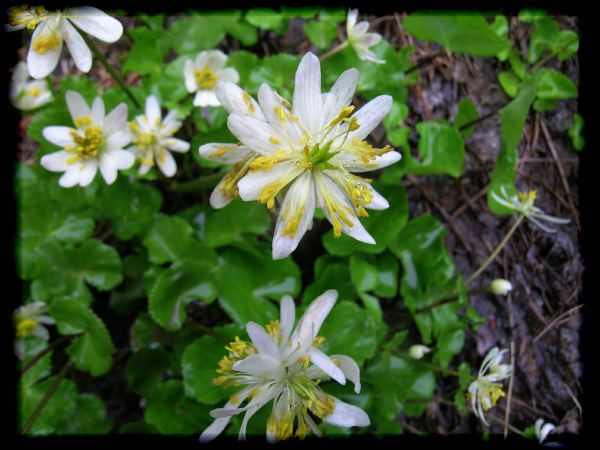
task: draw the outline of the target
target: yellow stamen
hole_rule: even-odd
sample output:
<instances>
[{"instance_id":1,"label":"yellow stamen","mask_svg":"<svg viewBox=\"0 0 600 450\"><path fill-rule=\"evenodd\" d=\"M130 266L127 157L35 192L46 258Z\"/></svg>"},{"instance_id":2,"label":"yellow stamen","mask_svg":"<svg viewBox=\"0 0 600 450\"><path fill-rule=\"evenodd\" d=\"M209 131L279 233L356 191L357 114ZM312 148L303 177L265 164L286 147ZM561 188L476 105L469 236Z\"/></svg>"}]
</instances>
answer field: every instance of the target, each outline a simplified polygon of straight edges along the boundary
<instances>
[{"instance_id":1,"label":"yellow stamen","mask_svg":"<svg viewBox=\"0 0 600 450\"><path fill-rule=\"evenodd\" d=\"M38 36L32 41L31 46L32 49L41 55L44 55L48 51L54 50L58 48L62 42L62 40L53 29L50 33L43 35Z\"/></svg>"},{"instance_id":2,"label":"yellow stamen","mask_svg":"<svg viewBox=\"0 0 600 450\"><path fill-rule=\"evenodd\" d=\"M266 327L268 334L272 336L276 344L279 344L281 336L280 335L280 324L279 320L271 320L267 325Z\"/></svg>"},{"instance_id":3,"label":"yellow stamen","mask_svg":"<svg viewBox=\"0 0 600 450\"><path fill-rule=\"evenodd\" d=\"M312 347L317 347L320 345L324 342L325 342L326 338L322 336L317 336L313 341Z\"/></svg>"},{"instance_id":4,"label":"yellow stamen","mask_svg":"<svg viewBox=\"0 0 600 450\"><path fill-rule=\"evenodd\" d=\"M93 121L91 117L92 116L80 116L74 119L74 123L77 128L83 128L86 126L90 125Z\"/></svg>"},{"instance_id":5,"label":"yellow stamen","mask_svg":"<svg viewBox=\"0 0 600 450\"><path fill-rule=\"evenodd\" d=\"M243 101L247 107L250 113L254 113L255 111L255 107L249 94L245 91L243 91L242 97Z\"/></svg>"},{"instance_id":6,"label":"yellow stamen","mask_svg":"<svg viewBox=\"0 0 600 450\"><path fill-rule=\"evenodd\" d=\"M74 130L69 131L76 145L65 147L65 151L75 154L67 160L68 165L80 160L87 160L91 158L96 158L102 147L103 143L102 129L98 126L89 126L83 130L84 135L82 136Z\"/></svg>"},{"instance_id":7,"label":"yellow stamen","mask_svg":"<svg viewBox=\"0 0 600 450\"><path fill-rule=\"evenodd\" d=\"M281 141L277 137L271 136L270 135L269 140L270 142L274 144L279 144Z\"/></svg>"},{"instance_id":8,"label":"yellow stamen","mask_svg":"<svg viewBox=\"0 0 600 450\"><path fill-rule=\"evenodd\" d=\"M37 326L37 321L33 319L26 319L19 321L16 325L16 336L20 338L28 337L32 336L33 332Z\"/></svg>"},{"instance_id":9,"label":"yellow stamen","mask_svg":"<svg viewBox=\"0 0 600 450\"><path fill-rule=\"evenodd\" d=\"M27 90L28 95L34 97L38 97L41 93L41 89L38 87L32 87Z\"/></svg>"},{"instance_id":10,"label":"yellow stamen","mask_svg":"<svg viewBox=\"0 0 600 450\"><path fill-rule=\"evenodd\" d=\"M199 88L204 89L212 89L217 83L218 79L214 71L206 66L200 71L194 70L196 83Z\"/></svg>"},{"instance_id":11,"label":"yellow stamen","mask_svg":"<svg viewBox=\"0 0 600 450\"><path fill-rule=\"evenodd\" d=\"M259 171L257 170L269 171L274 165L282 160L285 154L283 151L279 150L273 154L268 156L260 156L255 159L249 165L250 171Z\"/></svg>"}]
</instances>

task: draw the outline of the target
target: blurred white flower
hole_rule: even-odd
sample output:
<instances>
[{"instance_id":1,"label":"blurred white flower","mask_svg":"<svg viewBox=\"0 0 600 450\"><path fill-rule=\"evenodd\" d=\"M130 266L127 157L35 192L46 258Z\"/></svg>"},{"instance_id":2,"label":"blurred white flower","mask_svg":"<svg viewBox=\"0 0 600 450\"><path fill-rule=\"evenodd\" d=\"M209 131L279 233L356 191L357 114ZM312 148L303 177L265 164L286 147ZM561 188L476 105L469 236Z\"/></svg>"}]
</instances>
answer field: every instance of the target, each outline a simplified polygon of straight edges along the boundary
<instances>
[{"instance_id":1,"label":"blurred white flower","mask_svg":"<svg viewBox=\"0 0 600 450\"><path fill-rule=\"evenodd\" d=\"M13 315L13 319L16 331L15 348L15 352L20 359L24 359L25 355L25 340L30 337L33 336L46 341L49 339L49 333L45 325L51 325L55 324L55 320L50 316L46 314L47 310L46 304L42 302L32 302L16 309Z\"/></svg>"},{"instance_id":2,"label":"blurred white flower","mask_svg":"<svg viewBox=\"0 0 600 450\"><path fill-rule=\"evenodd\" d=\"M17 108L23 110L30 110L40 107L49 102L54 98L46 80L31 80L26 63L21 61L16 65L12 76L10 88L10 99L12 104Z\"/></svg>"},{"instance_id":3,"label":"blurred white flower","mask_svg":"<svg viewBox=\"0 0 600 450\"><path fill-rule=\"evenodd\" d=\"M487 411L497 403L498 399L505 396L501 383L498 382L510 376L511 370L511 364L500 364L504 355L508 350L499 350L498 347L494 347L488 352L483 361L476 380L471 383L468 388L468 396L471 402L472 408L475 414L484 424L488 425L483 412Z\"/></svg>"},{"instance_id":4,"label":"blurred white flower","mask_svg":"<svg viewBox=\"0 0 600 450\"><path fill-rule=\"evenodd\" d=\"M508 280L502 279L494 279L490 284L490 291L496 295L500 295L504 296L508 294L513 288L512 284Z\"/></svg>"},{"instance_id":5,"label":"blurred white flower","mask_svg":"<svg viewBox=\"0 0 600 450\"><path fill-rule=\"evenodd\" d=\"M258 92L258 104L248 95L232 83L222 82L217 85L216 95L230 113L228 120L229 129L243 146L238 153L248 156L246 148L259 155L251 160L244 159L237 173L239 195L244 201L257 200L274 209L276 196L281 193L283 198L273 240L273 259L285 258L294 251L305 232L311 227L315 208L319 206L333 226L334 237L340 237L342 232L362 242L374 244L374 240L360 222L357 216L369 216L365 209L386 209L389 203L371 187L370 180L352 174L380 169L398 161L401 156L388 146L380 149L375 148L364 140L390 110L392 103L391 96L384 95L374 98L353 115L354 106L349 106L355 90L359 74L356 69L350 69L341 74L329 93L321 94L321 77L319 59L311 53L306 53L296 72L293 105L263 83Z\"/></svg>"},{"instance_id":6,"label":"blurred white flower","mask_svg":"<svg viewBox=\"0 0 600 450\"><path fill-rule=\"evenodd\" d=\"M266 403L273 401L273 408L267 423L266 435L269 441L281 440L296 436L302 438L312 431L317 437L322 434L312 417L316 417L330 424L341 427L368 426L370 421L366 413L360 408L343 402L325 393L319 384L323 378L329 377L344 385L347 379L353 382L355 392L359 393L361 388L359 367L352 358L342 355L328 356L317 348L325 339L317 335L321 326L337 300L337 292L329 289L311 303L294 329L295 315L295 305L291 297L287 296L281 300L280 319L272 321L264 328L252 321L247 324L246 329L252 343L242 341L238 337L226 348L230 353L219 362L219 377L212 380L216 384L226 386L245 386L233 395L224 407L211 410L211 416L217 419L200 435L200 441L212 440L223 431L233 415L245 412L238 438L244 440L248 421ZM239 407L247 399L246 406Z\"/></svg>"},{"instance_id":7,"label":"blurred white flower","mask_svg":"<svg viewBox=\"0 0 600 450\"><path fill-rule=\"evenodd\" d=\"M492 192L492 197L500 204L526 217L532 222L543 230L550 233L556 232L556 230L545 225L541 221L557 224L565 224L570 222L570 219L559 218L545 214L542 210L534 205L537 195L536 190L518 193L518 195L510 196L507 192L504 186L501 186L499 196L496 192Z\"/></svg>"},{"instance_id":8,"label":"blurred white flower","mask_svg":"<svg viewBox=\"0 0 600 450\"><path fill-rule=\"evenodd\" d=\"M160 104L155 96L150 96L146 98L145 114L136 116L129 124L133 139L133 148L140 163L139 174L146 174L155 163L166 177L172 177L176 172L176 163L170 151L182 153L189 151L190 146L188 142L172 137L180 128L182 124L177 118L177 111L170 111L162 121Z\"/></svg>"},{"instance_id":9,"label":"blurred white flower","mask_svg":"<svg viewBox=\"0 0 600 450\"><path fill-rule=\"evenodd\" d=\"M127 126L128 109L126 103L121 103L106 116L103 100L96 96L90 109L84 98L75 91L67 91L65 97L68 108L76 128L64 126L53 126L45 127L42 131L44 137L53 144L63 148L63 150L43 156L40 161L41 165L48 170L56 172L66 172L59 180L59 185L66 188L78 185L84 187L90 184L95 176L98 168L107 184L111 184L116 180L118 170L128 169L136 162L133 152L122 149L131 142L131 135Z\"/></svg>"},{"instance_id":10,"label":"blurred white flower","mask_svg":"<svg viewBox=\"0 0 600 450\"><path fill-rule=\"evenodd\" d=\"M379 33L368 33L369 24L365 21L362 21L357 24L358 12L357 8L348 11L346 27L347 39L349 43L355 50L358 56L362 60L367 60L379 64L385 63L386 61L377 57L369 48L375 45L381 41L382 37Z\"/></svg>"},{"instance_id":11,"label":"blurred white flower","mask_svg":"<svg viewBox=\"0 0 600 450\"><path fill-rule=\"evenodd\" d=\"M32 7L22 6L9 8L9 30L16 30L24 28L34 30L27 58L27 64L30 74L33 78L40 79L48 75L54 70L58 63L64 42L68 48L78 69L85 73L90 70L92 62L92 53L83 38L75 28L73 23L84 32L93 36L104 42L111 43L117 41L123 33L123 27L119 21L96 8L87 6L72 8L57 12L50 12L41 7Z\"/></svg>"},{"instance_id":12,"label":"blurred white flower","mask_svg":"<svg viewBox=\"0 0 600 450\"><path fill-rule=\"evenodd\" d=\"M535 434L540 444L547 438L548 434L552 432L556 427L551 423L544 423L544 419L540 418L536 420L534 426Z\"/></svg>"},{"instance_id":13,"label":"blurred white flower","mask_svg":"<svg viewBox=\"0 0 600 450\"><path fill-rule=\"evenodd\" d=\"M420 359L426 354L432 351L431 350L430 348L424 345L414 345L409 348L409 354L412 358L416 359Z\"/></svg>"},{"instance_id":14,"label":"blurred white flower","mask_svg":"<svg viewBox=\"0 0 600 450\"><path fill-rule=\"evenodd\" d=\"M239 74L235 69L224 67L228 58L226 54L219 50L211 50L209 51L203 51L198 54L194 61L190 59L185 62L184 71L185 82L188 92L192 93L196 92L193 102L193 106L219 106L220 104L215 93L215 87L219 81L225 81L236 83L239 81Z\"/></svg>"}]
</instances>

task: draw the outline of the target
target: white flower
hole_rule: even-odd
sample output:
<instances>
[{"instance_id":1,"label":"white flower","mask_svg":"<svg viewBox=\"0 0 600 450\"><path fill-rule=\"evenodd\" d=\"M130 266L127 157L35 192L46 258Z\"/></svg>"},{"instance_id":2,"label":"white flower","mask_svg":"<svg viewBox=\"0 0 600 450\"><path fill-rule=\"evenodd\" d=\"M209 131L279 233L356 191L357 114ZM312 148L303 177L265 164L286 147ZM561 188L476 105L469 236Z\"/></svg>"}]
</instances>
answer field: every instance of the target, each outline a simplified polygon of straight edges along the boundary
<instances>
[{"instance_id":1,"label":"white flower","mask_svg":"<svg viewBox=\"0 0 600 450\"><path fill-rule=\"evenodd\" d=\"M420 359L427 353L431 352L430 348L424 345L414 345L409 348L409 354L412 358L416 359Z\"/></svg>"},{"instance_id":2,"label":"white flower","mask_svg":"<svg viewBox=\"0 0 600 450\"><path fill-rule=\"evenodd\" d=\"M51 325L55 324L55 320L51 316L44 314L47 310L46 304L42 302L32 302L16 309L13 315L13 318L16 330L15 351L20 360L25 358L25 339L33 336L46 341L49 339L49 333L44 325Z\"/></svg>"},{"instance_id":3,"label":"white flower","mask_svg":"<svg viewBox=\"0 0 600 450\"><path fill-rule=\"evenodd\" d=\"M543 230L550 233L556 232L556 230L545 225L539 221L544 221L557 224L565 224L570 222L570 220L547 215L539 208L534 206L534 202L537 198L537 194L536 190L520 193L511 197L506 191L505 186L500 186L500 196L495 191L490 194L498 203L521 214Z\"/></svg>"},{"instance_id":4,"label":"white flower","mask_svg":"<svg viewBox=\"0 0 600 450\"><path fill-rule=\"evenodd\" d=\"M10 90L10 100L15 107L22 110L29 110L37 108L51 101L53 97L52 93L49 89L47 80L31 80L29 74L26 63L20 61L15 67L11 81Z\"/></svg>"},{"instance_id":5,"label":"white flower","mask_svg":"<svg viewBox=\"0 0 600 450\"><path fill-rule=\"evenodd\" d=\"M65 96L68 108L76 128L61 126L53 126L45 127L42 132L44 137L52 143L63 148L63 150L43 156L40 161L41 165L48 170L56 172L66 172L59 180L60 187L71 187L78 184L83 187L89 185L95 176L98 168L107 184L112 184L116 179L118 170L128 169L136 162L133 152L122 149L131 142L131 135L127 126L128 109L126 104L122 103L105 116L105 108L101 97L96 97L90 110L83 96L73 91L67 91Z\"/></svg>"},{"instance_id":6,"label":"white flower","mask_svg":"<svg viewBox=\"0 0 600 450\"><path fill-rule=\"evenodd\" d=\"M468 388L468 396L470 399L472 408L475 414L484 424L489 425L485 419L484 412L497 404L498 399L505 396L501 383L498 382L510 376L511 370L511 364L500 364L504 355L508 350L499 350L498 347L494 347L488 352L483 361L476 380L471 383Z\"/></svg>"},{"instance_id":7,"label":"white flower","mask_svg":"<svg viewBox=\"0 0 600 450\"><path fill-rule=\"evenodd\" d=\"M31 44L27 58L27 64L31 77L38 79L43 78L52 72L58 64L64 41L68 48L78 69L85 73L91 69L92 57L91 52L83 38L75 28L73 24L85 32L105 42L110 43L117 41L123 33L123 27L119 21L94 7L85 6L67 9L59 12L49 12L41 7L15 7L9 9L9 30L15 30L25 28L34 29Z\"/></svg>"},{"instance_id":8,"label":"white flower","mask_svg":"<svg viewBox=\"0 0 600 450\"><path fill-rule=\"evenodd\" d=\"M133 139L133 147L140 162L139 174L146 174L155 162L165 176L170 177L176 173L176 163L169 150L182 153L189 151L190 144L173 136L183 124L176 119L177 111L170 111L162 121L161 108L155 96L150 96L146 98L145 115L139 115L129 123Z\"/></svg>"},{"instance_id":9,"label":"white flower","mask_svg":"<svg viewBox=\"0 0 600 450\"><path fill-rule=\"evenodd\" d=\"M273 259L284 258L294 251L305 232L311 227L315 208L321 207L326 217L332 224L335 238L341 236L342 232L362 242L374 244L374 240L360 222L357 216L368 216L365 208L386 209L389 203L371 187L370 180L357 176L352 172L365 172L385 167L398 161L401 155L387 146L380 150L363 141L391 109L392 98L386 95L378 96L352 115L355 107L349 106L355 90L359 74L356 69L349 69L340 76L329 93L321 94L321 79L319 59L310 52L303 57L296 73L293 106L263 82L258 93L258 104L239 88L231 83L224 82L217 84L216 95L230 113L227 126L243 145L261 156L238 163L246 165L237 172L239 195L244 201L259 200L273 210L276 196L281 193L282 202L273 240Z\"/></svg>"},{"instance_id":10,"label":"white flower","mask_svg":"<svg viewBox=\"0 0 600 450\"><path fill-rule=\"evenodd\" d=\"M346 27L347 39L350 44L355 50L361 60L366 60L383 65L386 61L377 57L369 48L375 45L381 41L382 37L379 33L368 33L369 24L365 21L362 21L357 24L358 12L357 8L348 12Z\"/></svg>"},{"instance_id":11,"label":"white flower","mask_svg":"<svg viewBox=\"0 0 600 450\"><path fill-rule=\"evenodd\" d=\"M273 408L267 423L267 439L271 441L285 439L295 435L302 438L311 431L318 436L322 434L312 417L316 417L330 424L341 427L368 426L370 421L366 413L360 408L343 402L325 393L318 384L326 376L344 385L347 379L353 382L355 392L360 393L360 369L352 358L342 355L328 356L317 348L324 341L323 337L317 336L322 324L336 302L337 292L330 289L313 301L300 319L294 330L295 306L291 297L287 296L281 299L280 320L271 321L265 329L256 323L249 322L246 328L252 344L237 339L225 348L230 352L219 363L219 373L224 374L212 381L223 386L245 386L233 395L223 408L211 410L211 416L217 419L200 435L200 441L208 441L219 435L228 424L231 416L245 412L238 438L244 440L248 421L266 403L273 401ZM240 405L248 400L244 407Z\"/></svg>"},{"instance_id":12,"label":"white flower","mask_svg":"<svg viewBox=\"0 0 600 450\"><path fill-rule=\"evenodd\" d=\"M501 295L503 296L507 295L509 291L512 291L513 287L511 283L507 280L503 279L494 279L490 285L490 290L493 294L497 295Z\"/></svg>"},{"instance_id":13,"label":"white flower","mask_svg":"<svg viewBox=\"0 0 600 450\"><path fill-rule=\"evenodd\" d=\"M234 83L239 82L239 74L234 68L224 68L228 57L221 50L212 50L210 51L203 51L198 54L194 61L190 59L186 61L184 69L184 77L187 90L191 93L196 92L193 102L193 106L219 106L220 104L215 93L215 87L219 81L228 81Z\"/></svg>"},{"instance_id":14,"label":"white flower","mask_svg":"<svg viewBox=\"0 0 600 450\"><path fill-rule=\"evenodd\" d=\"M544 419L540 418L536 420L534 426L535 434L540 444L545 440L549 433L550 433L557 427L551 423L544 423Z\"/></svg>"}]
</instances>

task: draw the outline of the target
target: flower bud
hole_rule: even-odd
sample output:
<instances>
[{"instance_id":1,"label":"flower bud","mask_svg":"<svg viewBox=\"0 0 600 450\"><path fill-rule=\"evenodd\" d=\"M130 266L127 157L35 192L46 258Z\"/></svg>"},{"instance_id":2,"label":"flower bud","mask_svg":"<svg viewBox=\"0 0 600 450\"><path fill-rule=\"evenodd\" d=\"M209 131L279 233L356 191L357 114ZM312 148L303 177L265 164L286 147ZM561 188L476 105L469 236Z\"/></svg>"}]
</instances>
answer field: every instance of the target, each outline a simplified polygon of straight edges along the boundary
<instances>
[{"instance_id":1,"label":"flower bud","mask_svg":"<svg viewBox=\"0 0 600 450\"><path fill-rule=\"evenodd\" d=\"M502 279L496 279L492 281L489 287L490 291L496 295L507 295L507 293L513 289L512 285L508 280Z\"/></svg>"},{"instance_id":2,"label":"flower bud","mask_svg":"<svg viewBox=\"0 0 600 450\"><path fill-rule=\"evenodd\" d=\"M414 345L409 348L409 354L412 358L417 359L421 359L425 354L430 352L431 350L430 348L424 345Z\"/></svg>"}]
</instances>

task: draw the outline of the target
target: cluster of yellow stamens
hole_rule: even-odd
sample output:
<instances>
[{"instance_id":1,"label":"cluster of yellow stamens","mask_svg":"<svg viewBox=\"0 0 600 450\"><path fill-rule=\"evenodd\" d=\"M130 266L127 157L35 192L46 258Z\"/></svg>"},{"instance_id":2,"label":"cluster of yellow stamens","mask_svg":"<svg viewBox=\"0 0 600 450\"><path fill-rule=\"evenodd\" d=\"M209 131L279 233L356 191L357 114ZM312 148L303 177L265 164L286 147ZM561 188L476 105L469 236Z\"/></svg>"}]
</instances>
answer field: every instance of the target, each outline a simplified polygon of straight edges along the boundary
<instances>
[{"instance_id":1,"label":"cluster of yellow stamens","mask_svg":"<svg viewBox=\"0 0 600 450\"><path fill-rule=\"evenodd\" d=\"M243 359L248 356L256 353L256 349L252 343L241 340L237 335L233 341L224 348L229 351L229 354L224 356L219 362L217 372L223 375L213 379L212 382L217 385L223 385L224 387L238 385L239 383L235 381L229 381L235 378L233 371L233 364L238 361Z\"/></svg>"},{"instance_id":2,"label":"cluster of yellow stamens","mask_svg":"<svg viewBox=\"0 0 600 450\"><path fill-rule=\"evenodd\" d=\"M38 97L41 93L41 89L38 87L35 86L27 89L27 94L30 96L34 97Z\"/></svg>"},{"instance_id":3,"label":"cluster of yellow stamens","mask_svg":"<svg viewBox=\"0 0 600 450\"><path fill-rule=\"evenodd\" d=\"M257 157L253 155L249 155L241 161L233 165L225 176L218 185L218 189L225 195L234 198L239 196L239 190L237 184L240 179L248 173L250 163Z\"/></svg>"},{"instance_id":4,"label":"cluster of yellow stamens","mask_svg":"<svg viewBox=\"0 0 600 450\"><path fill-rule=\"evenodd\" d=\"M218 79L214 71L212 71L207 65L201 70L196 70L194 71L196 83L199 88L204 89L212 89L217 83Z\"/></svg>"},{"instance_id":5,"label":"cluster of yellow stamens","mask_svg":"<svg viewBox=\"0 0 600 450\"><path fill-rule=\"evenodd\" d=\"M65 147L65 151L74 155L66 161L69 165L81 160L87 160L91 158L96 158L101 150L103 145L103 139L102 128L97 125L92 125L92 119L88 116L83 116L75 119L75 124L80 130L70 130L75 145ZM83 136L79 133L83 132Z\"/></svg>"},{"instance_id":6,"label":"cluster of yellow stamens","mask_svg":"<svg viewBox=\"0 0 600 450\"><path fill-rule=\"evenodd\" d=\"M26 319L19 321L16 325L16 336L20 338L28 337L32 336L33 332L37 325L37 321L33 319Z\"/></svg>"},{"instance_id":7,"label":"cluster of yellow stamens","mask_svg":"<svg viewBox=\"0 0 600 450\"><path fill-rule=\"evenodd\" d=\"M13 26L17 26L25 24L27 29L31 30L35 29L36 25L42 20L46 12L45 8L40 6L30 7L27 5L23 5L19 7L12 7L8 9L9 19L9 24Z\"/></svg>"}]
</instances>

